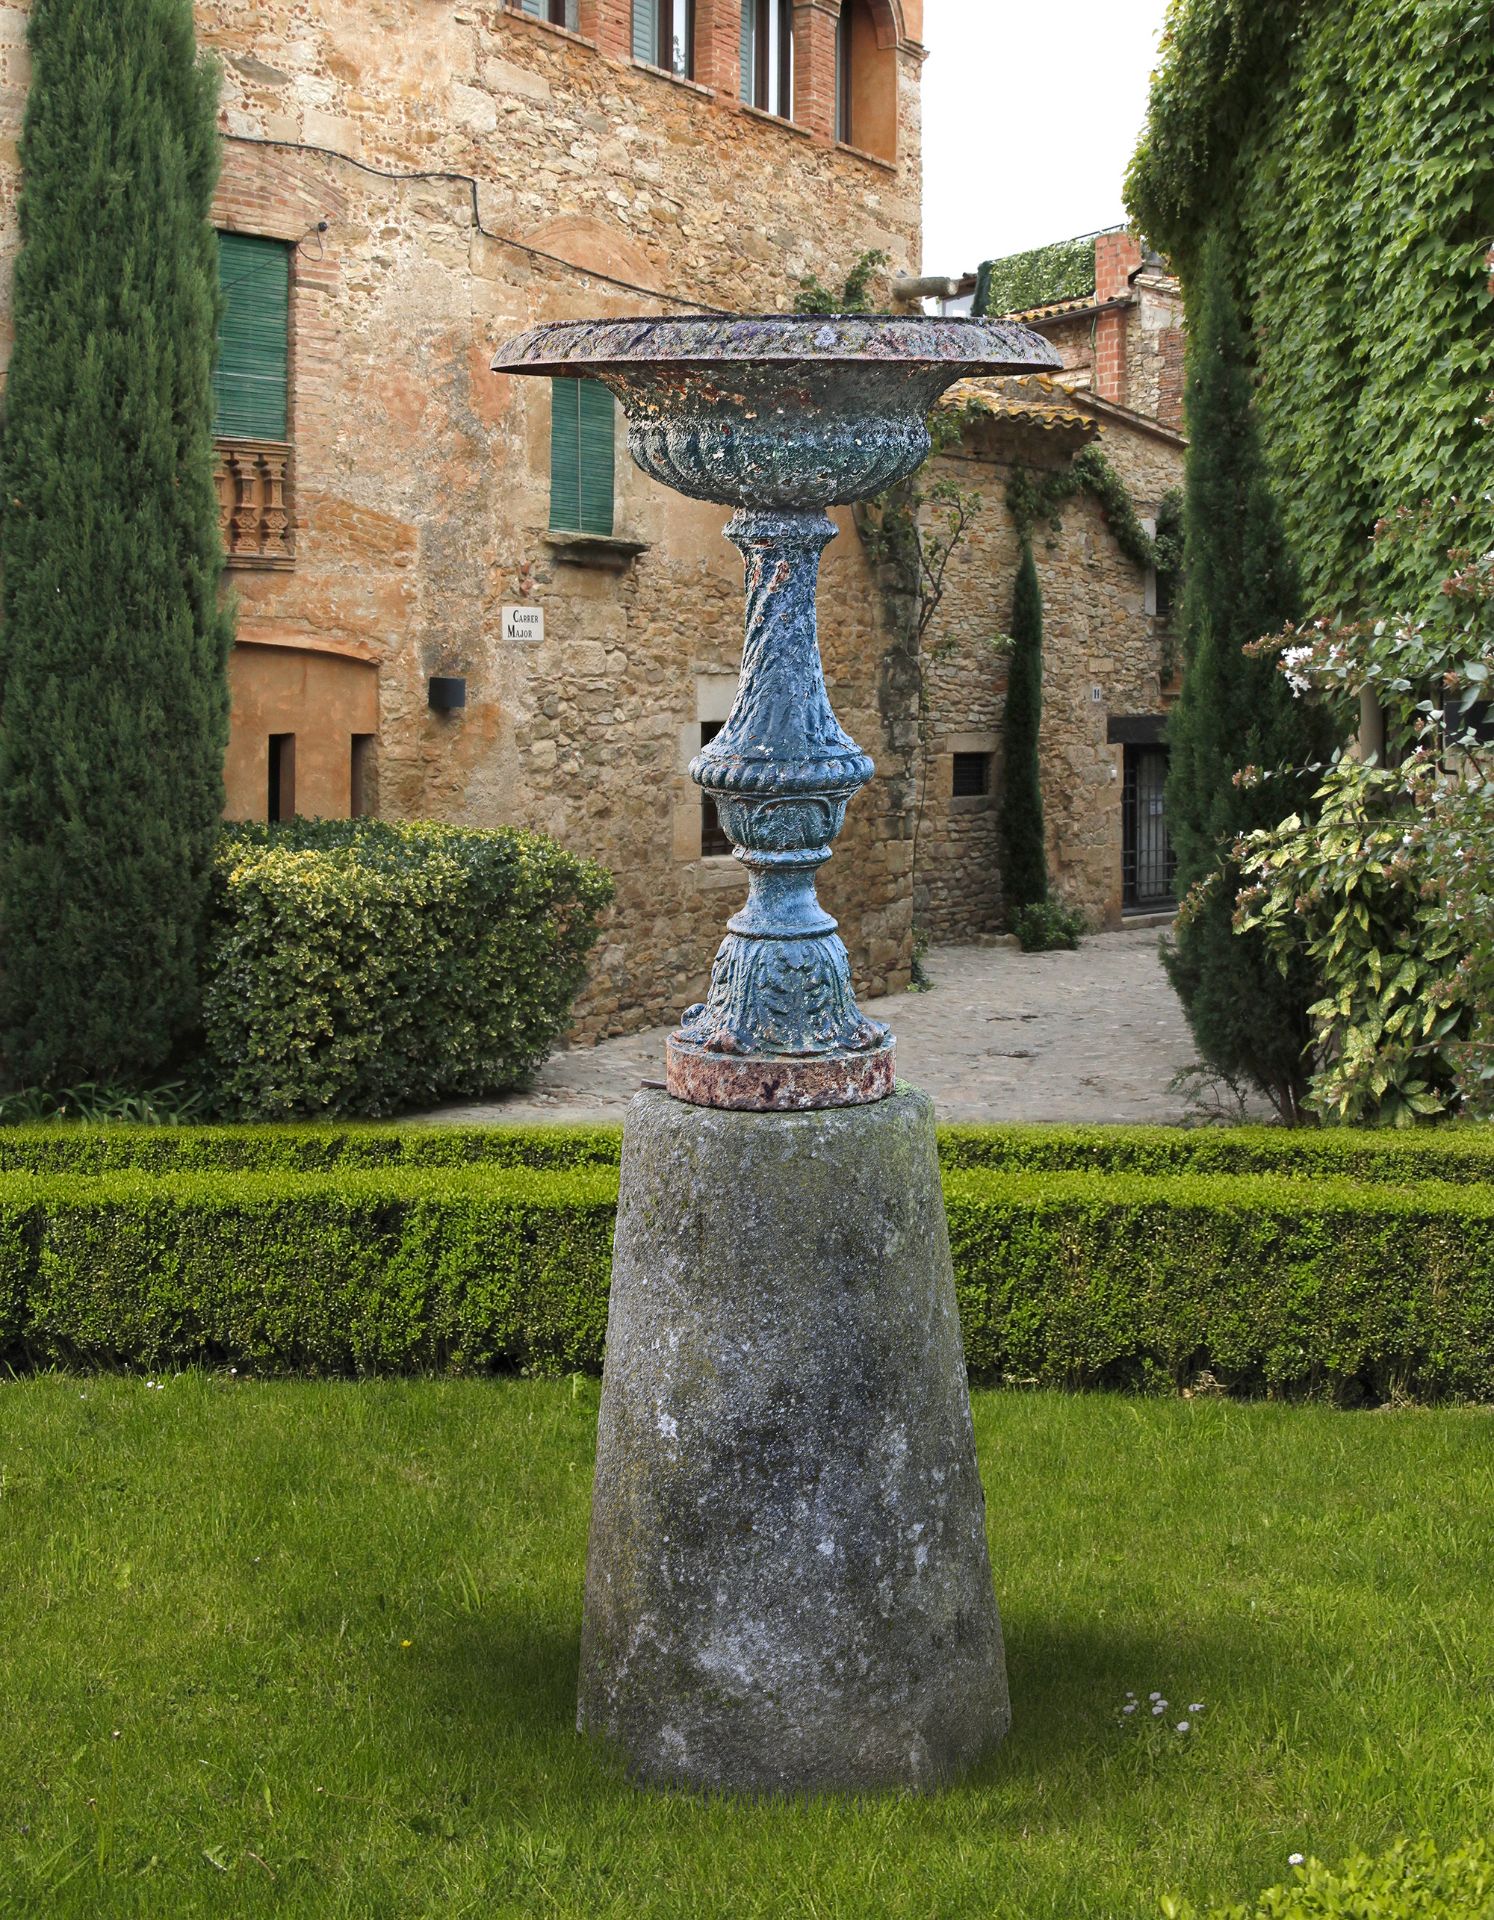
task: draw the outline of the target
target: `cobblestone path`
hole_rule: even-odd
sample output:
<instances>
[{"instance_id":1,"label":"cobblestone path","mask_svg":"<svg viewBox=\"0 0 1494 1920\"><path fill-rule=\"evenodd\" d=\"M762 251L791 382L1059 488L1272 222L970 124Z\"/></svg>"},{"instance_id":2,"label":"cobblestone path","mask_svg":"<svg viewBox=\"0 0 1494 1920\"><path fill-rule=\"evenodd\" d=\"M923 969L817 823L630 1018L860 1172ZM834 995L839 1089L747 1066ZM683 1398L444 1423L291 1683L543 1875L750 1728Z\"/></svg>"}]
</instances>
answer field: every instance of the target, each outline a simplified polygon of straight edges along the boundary
<instances>
[{"instance_id":1,"label":"cobblestone path","mask_svg":"<svg viewBox=\"0 0 1494 1920\"><path fill-rule=\"evenodd\" d=\"M1177 1122L1184 1117L1185 1099L1168 1088L1174 1074L1194 1059L1188 1030L1157 957L1158 930L1148 926L1084 939L1077 951L1028 956L1010 947L947 947L933 950L925 964L934 989L866 1002L867 1011L892 1024L898 1037L898 1075L931 1093L944 1121ZM641 1080L663 1078L663 1028L554 1054L527 1090L494 1102L447 1107L421 1117L435 1123L619 1120Z\"/></svg>"}]
</instances>

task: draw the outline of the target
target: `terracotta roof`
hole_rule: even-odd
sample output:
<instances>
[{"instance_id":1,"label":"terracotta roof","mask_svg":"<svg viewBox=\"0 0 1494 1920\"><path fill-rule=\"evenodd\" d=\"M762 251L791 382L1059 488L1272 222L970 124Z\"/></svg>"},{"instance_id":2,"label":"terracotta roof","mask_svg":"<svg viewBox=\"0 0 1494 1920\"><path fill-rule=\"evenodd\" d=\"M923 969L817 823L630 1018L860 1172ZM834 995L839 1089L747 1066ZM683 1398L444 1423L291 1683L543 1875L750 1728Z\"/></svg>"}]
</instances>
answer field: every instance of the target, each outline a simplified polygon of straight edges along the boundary
<instances>
[{"instance_id":1,"label":"terracotta roof","mask_svg":"<svg viewBox=\"0 0 1494 1920\"><path fill-rule=\"evenodd\" d=\"M1021 323L1084 312L1095 307L1096 299L1094 291L1082 296L1049 303L1002 315L1001 318Z\"/></svg>"},{"instance_id":2,"label":"terracotta roof","mask_svg":"<svg viewBox=\"0 0 1494 1920\"><path fill-rule=\"evenodd\" d=\"M962 379L947 391L941 404L951 406L973 404L995 420L1018 422L1049 432L1076 433L1085 438L1093 438L1100 431L1095 421L1073 404L1073 395L1060 383L1044 375L997 378Z\"/></svg>"}]
</instances>

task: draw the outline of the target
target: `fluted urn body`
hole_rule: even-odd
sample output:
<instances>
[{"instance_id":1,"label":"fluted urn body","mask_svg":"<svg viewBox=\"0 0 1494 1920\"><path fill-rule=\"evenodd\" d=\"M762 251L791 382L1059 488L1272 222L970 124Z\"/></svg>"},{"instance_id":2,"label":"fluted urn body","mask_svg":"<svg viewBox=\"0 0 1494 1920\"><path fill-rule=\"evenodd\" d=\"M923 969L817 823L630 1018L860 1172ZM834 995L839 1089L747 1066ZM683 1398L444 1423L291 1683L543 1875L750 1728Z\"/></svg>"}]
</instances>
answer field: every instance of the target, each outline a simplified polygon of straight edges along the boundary
<instances>
[{"instance_id":1,"label":"fluted urn body","mask_svg":"<svg viewBox=\"0 0 1494 1920\"><path fill-rule=\"evenodd\" d=\"M852 797L874 774L873 763L840 728L830 707L817 644L816 600L820 555L837 530L826 509L876 495L915 472L930 453L927 415L947 386L971 375L1051 369L1060 363L1047 342L1023 328L981 321L859 316L769 316L564 323L538 328L510 342L493 363L499 372L595 378L613 390L629 418L629 452L643 470L677 492L738 508L726 531L745 559L747 623L738 693L728 722L691 765L748 875L747 903L729 922L704 1002L687 1010L668 1047L668 1090L694 1104L768 1111L855 1105L884 1098L893 1087L893 1040L888 1028L860 1013L836 922L818 903L813 877L830 855Z\"/></svg>"}]
</instances>

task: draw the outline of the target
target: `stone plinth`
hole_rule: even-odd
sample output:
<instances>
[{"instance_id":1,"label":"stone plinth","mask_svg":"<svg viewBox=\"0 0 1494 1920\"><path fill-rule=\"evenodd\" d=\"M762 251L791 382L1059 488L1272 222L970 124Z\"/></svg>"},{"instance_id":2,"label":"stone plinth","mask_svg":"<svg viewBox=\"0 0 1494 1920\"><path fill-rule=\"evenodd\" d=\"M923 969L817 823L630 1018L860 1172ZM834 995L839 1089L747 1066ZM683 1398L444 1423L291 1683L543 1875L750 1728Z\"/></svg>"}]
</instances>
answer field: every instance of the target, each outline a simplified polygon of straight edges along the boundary
<instances>
[{"instance_id":1,"label":"stone plinth","mask_svg":"<svg viewBox=\"0 0 1494 1920\"><path fill-rule=\"evenodd\" d=\"M905 1088L877 1106L769 1115L695 1107L645 1091L627 1114L586 1593L578 1724L614 1742L635 1778L651 1783L755 1793L933 1786L958 1774L1004 1736L1010 1716L929 1099Z\"/></svg>"}]
</instances>

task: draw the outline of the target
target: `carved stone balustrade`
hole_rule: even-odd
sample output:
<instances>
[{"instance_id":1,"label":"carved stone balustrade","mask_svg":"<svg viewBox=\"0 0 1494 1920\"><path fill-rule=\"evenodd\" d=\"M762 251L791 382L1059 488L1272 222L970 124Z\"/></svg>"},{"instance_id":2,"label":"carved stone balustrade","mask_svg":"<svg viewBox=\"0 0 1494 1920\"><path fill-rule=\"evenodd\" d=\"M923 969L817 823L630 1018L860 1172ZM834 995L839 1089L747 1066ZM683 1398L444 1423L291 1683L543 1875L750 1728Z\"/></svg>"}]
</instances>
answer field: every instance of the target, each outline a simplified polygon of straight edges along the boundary
<instances>
[{"instance_id":1,"label":"carved stone balustrade","mask_svg":"<svg viewBox=\"0 0 1494 1920\"><path fill-rule=\"evenodd\" d=\"M216 460L215 479L226 562L229 567L288 569L294 565L294 528L292 482L292 446L288 443L221 437L215 440Z\"/></svg>"}]
</instances>

